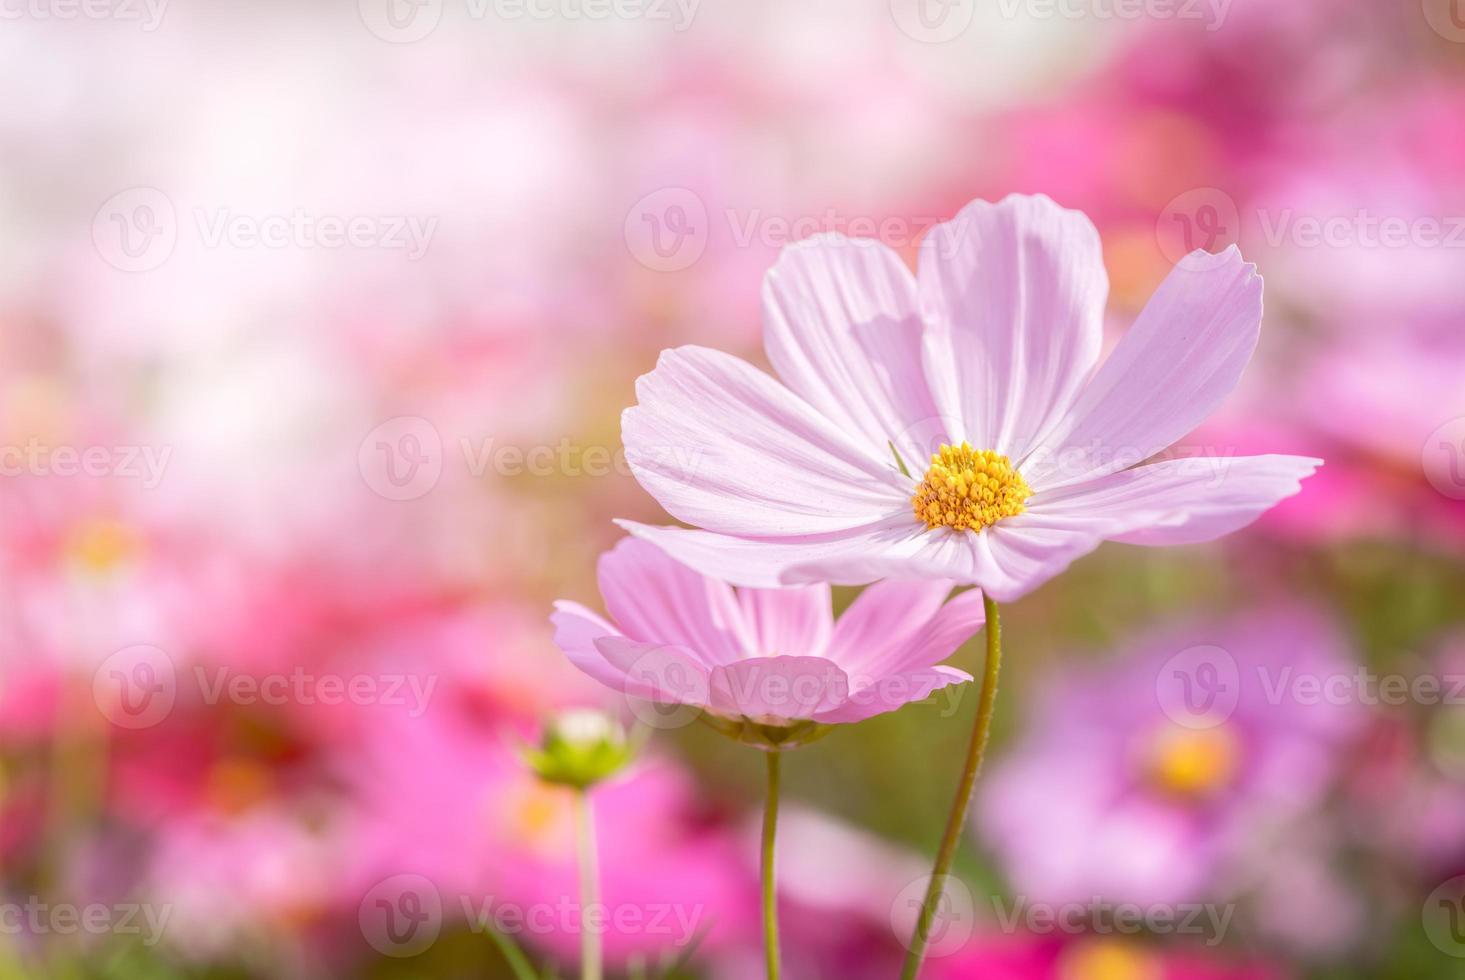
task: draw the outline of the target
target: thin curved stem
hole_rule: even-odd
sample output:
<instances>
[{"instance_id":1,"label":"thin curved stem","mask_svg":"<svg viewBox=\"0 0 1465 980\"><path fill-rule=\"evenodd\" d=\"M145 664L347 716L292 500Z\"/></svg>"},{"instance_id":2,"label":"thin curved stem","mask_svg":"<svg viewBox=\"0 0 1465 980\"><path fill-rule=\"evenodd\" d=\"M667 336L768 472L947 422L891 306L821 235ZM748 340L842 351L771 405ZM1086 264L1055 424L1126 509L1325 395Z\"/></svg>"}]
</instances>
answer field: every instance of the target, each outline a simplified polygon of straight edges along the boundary
<instances>
[{"instance_id":1,"label":"thin curved stem","mask_svg":"<svg viewBox=\"0 0 1465 980\"><path fill-rule=\"evenodd\" d=\"M767 785L762 834L761 860L762 908L767 980L778 980L780 973L780 958L775 874L775 835L778 811L779 781L781 752L768 750L765 754L767 761Z\"/></svg>"},{"instance_id":2,"label":"thin curved stem","mask_svg":"<svg viewBox=\"0 0 1465 980\"><path fill-rule=\"evenodd\" d=\"M998 608L996 602L984 594L987 648L984 674L977 714L956 796L952 804L947 823L902 971L902 980L916 980L925 956L932 921L939 904L961 836L974 786L981 767L990 732L1001 660L1001 640Z\"/></svg>"},{"instance_id":3,"label":"thin curved stem","mask_svg":"<svg viewBox=\"0 0 1465 980\"><path fill-rule=\"evenodd\" d=\"M587 790L578 789L575 794L580 881L581 931L581 980L602 980L602 960L601 937L599 929L590 927L591 907L599 904L599 885L598 858L592 809Z\"/></svg>"}]
</instances>

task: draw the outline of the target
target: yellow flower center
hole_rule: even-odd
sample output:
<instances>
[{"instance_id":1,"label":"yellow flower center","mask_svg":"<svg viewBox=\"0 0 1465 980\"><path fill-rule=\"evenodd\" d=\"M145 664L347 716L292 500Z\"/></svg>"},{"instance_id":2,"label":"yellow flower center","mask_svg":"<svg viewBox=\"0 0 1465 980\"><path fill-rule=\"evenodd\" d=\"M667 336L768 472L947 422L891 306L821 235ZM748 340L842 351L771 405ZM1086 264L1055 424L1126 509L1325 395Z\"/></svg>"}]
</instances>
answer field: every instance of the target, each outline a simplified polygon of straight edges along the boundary
<instances>
[{"instance_id":1,"label":"yellow flower center","mask_svg":"<svg viewBox=\"0 0 1465 980\"><path fill-rule=\"evenodd\" d=\"M1155 738L1149 759L1148 771L1153 784L1162 790L1178 796L1193 799L1208 796L1225 787L1235 775L1240 759L1240 747L1235 736L1224 726L1198 730L1177 727L1165 730Z\"/></svg>"},{"instance_id":2,"label":"yellow flower center","mask_svg":"<svg viewBox=\"0 0 1465 980\"><path fill-rule=\"evenodd\" d=\"M567 848L573 848L574 830L571 792L563 787L547 785L525 774L508 787L495 791L493 799L487 802L499 831L508 841L519 847L545 857L564 854Z\"/></svg>"},{"instance_id":3,"label":"yellow flower center","mask_svg":"<svg viewBox=\"0 0 1465 980\"><path fill-rule=\"evenodd\" d=\"M1137 946L1115 939L1103 939L1083 942L1069 949L1061 958L1058 973L1062 980L1158 980L1162 972L1154 955Z\"/></svg>"},{"instance_id":4,"label":"yellow flower center","mask_svg":"<svg viewBox=\"0 0 1465 980\"><path fill-rule=\"evenodd\" d=\"M260 762L246 758L225 758L215 763L207 775L207 799L220 811L233 814L242 813L254 805L269 799L272 791L275 787L275 779L271 770Z\"/></svg>"},{"instance_id":5,"label":"yellow flower center","mask_svg":"<svg viewBox=\"0 0 1465 980\"><path fill-rule=\"evenodd\" d=\"M964 441L960 446L941 445L939 451L931 456L931 464L912 500L915 516L932 529L945 526L963 530L981 530L1004 518L1022 514L1025 500L1033 493L1019 472L1015 470L1006 456L990 450L975 450Z\"/></svg>"},{"instance_id":6,"label":"yellow flower center","mask_svg":"<svg viewBox=\"0 0 1465 980\"><path fill-rule=\"evenodd\" d=\"M64 544L66 558L86 572L97 575L106 575L121 568L141 551L141 539L133 529L121 522L108 519L97 519L82 523L70 529Z\"/></svg>"}]
</instances>

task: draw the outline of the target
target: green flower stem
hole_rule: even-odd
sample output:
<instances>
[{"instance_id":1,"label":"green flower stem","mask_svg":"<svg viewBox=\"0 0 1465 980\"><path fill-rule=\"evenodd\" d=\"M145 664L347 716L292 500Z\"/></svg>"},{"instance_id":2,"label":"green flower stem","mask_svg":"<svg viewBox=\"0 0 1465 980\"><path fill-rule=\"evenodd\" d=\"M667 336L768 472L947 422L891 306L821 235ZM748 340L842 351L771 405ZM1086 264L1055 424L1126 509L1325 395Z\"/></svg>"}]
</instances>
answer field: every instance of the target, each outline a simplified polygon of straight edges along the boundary
<instances>
[{"instance_id":1,"label":"green flower stem","mask_svg":"<svg viewBox=\"0 0 1465 980\"><path fill-rule=\"evenodd\" d=\"M587 789L579 788L574 793L577 829L580 882L581 929L581 980L602 980L602 953L600 932L589 926L590 908L599 904L599 882L597 850L592 808Z\"/></svg>"},{"instance_id":2,"label":"green flower stem","mask_svg":"<svg viewBox=\"0 0 1465 980\"><path fill-rule=\"evenodd\" d=\"M767 789L762 834L761 862L762 904L767 980L778 980L780 973L780 961L775 874L775 834L777 819L781 752L774 750L765 752L767 763Z\"/></svg>"},{"instance_id":3,"label":"green flower stem","mask_svg":"<svg viewBox=\"0 0 1465 980\"><path fill-rule=\"evenodd\" d=\"M952 806L902 972L902 980L916 980L925 956L931 923L937 908L959 844L975 782L980 770L989 736L995 701L1001 657L1000 623L997 604L984 594L987 647L984 675L977 714L956 796Z\"/></svg>"}]
</instances>

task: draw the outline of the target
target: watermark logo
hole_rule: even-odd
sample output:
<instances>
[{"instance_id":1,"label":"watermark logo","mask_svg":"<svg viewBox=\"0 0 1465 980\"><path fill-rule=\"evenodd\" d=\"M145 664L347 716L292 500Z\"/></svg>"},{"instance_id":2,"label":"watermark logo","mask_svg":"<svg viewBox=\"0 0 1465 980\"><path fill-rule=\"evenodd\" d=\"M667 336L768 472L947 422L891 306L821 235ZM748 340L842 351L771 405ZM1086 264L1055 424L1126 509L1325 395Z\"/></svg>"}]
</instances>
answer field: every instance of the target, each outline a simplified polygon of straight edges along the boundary
<instances>
[{"instance_id":1,"label":"watermark logo","mask_svg":"<svg viewBox=\"0 0 1465 980\"><path fill-rule=\"evenodd\" d=\"M969 29L973 21L976 4L975 0L890 0L890 13L897 27L908 37L920 43L939 44L954 40Z\"/></svg>"},{"instance_id":2,"label":"watermark logo","mask_svg":"<svg viewBox=\"0 0 1465 980\"><path fill-rule=\"evenodd\" d=\"M1421 455L1421 464L1428 482L1441 494L1453 500L1465 500L1465 416L1447 421L1431 433L1423 447Z\"/></svg>"},{"instance_id":3,"label":"watermark logo","mask_svg":"<svg viewBox=\"0 0 1465 980\"><path fill-rule=\"evenodd\" d=\"M592 903L583 905L567 896L561 896L556 902L518 903L499 901L493 896L476 897L463 894L458 900L471 932L482 935L492 931L511 936L524 935L580 934L661 937L663 946L684 947L695 940L706 911L705 905L662 902L634 903Z\"/></svg>"},{"instance_id":4,"label":"watermark logo","mask_svg":"<svg viewBox=\"0 0 1465 980\"><path fill-rule=\"evenodd\" d=\"M1180 935L1205 937L1205 945L1214 947L1222 943L1235 911L1235 906L1204 903L1152 904L1143 906L1133 903L1111 903L1097 896L1086 902L1068 902L1057 904L1029 901L1025 896L1018 896L1009 903L999 896L992 896L992 903L998 928L1004 933L1014 934L1020 931L1033 935L1065 934L1070 935Z\"/></svg>"},{"instance_id":5,"label":"watermark logo","mask_svg":"<svg viewBox=\"0 0 1465 980\"><path fill-rule=\"evenodd\" d=\"M0 902L0 935L14 936L75 935L102 936L106 935L139 937L144 947L154 947L161 939L173 912L172 904L128 903L79 905L68 902L47 902L33 895L20 902L12 901Z\"/></svg>"},{"instance_id":6,"label":"watermark logo","mask_svg":"<svg viewBox=\"0 0 1465 980\"><path fill-rule=\"evenodd\" d=\"M144 272L159 268L172 254L178 241L178 223L176 210L170 198L160 190L150 187L136 187L115 194L102 204L94 216L92 227L92 238L99 255L112 266L124 272Z\"/></svg>"},{"instance_id":7,"label":"watermark logo","mask_svg":"<svg viewBox=\"0 0 1465 980\"><path fill-rule=\"evenodd\" d=\"M957 953L970 942L976 927L975 907L972 892L963 880L953 875L944 875L927 934L926 955L930 958L939 958ZM932 878L928 875L912 881L899 891L890 908L890 922L894 936L908 949Z\"/></svg>"},{"instance_id":8,"label":"watermark logo","mask_svg":"<svg viewBox=\"0 0 1465 980\"><path fill-rule=\"evenodd\" d=\"M816 672L785 671L779 658L754 658L741 664L737 670L715 669L710 675L675 647L661 646L639 652L625 668L628 709L644 724L652 729L669 730L684 727L697 719L702 707L712 703L737 705L747 716L771 715L792 721L816 718L822 712L841 705L867 706L874 704L909 703L942 700L941 717L952 717L959 709L965 686L944 684L933 678L914 679L904 675L873 675L838 671ZM617 663L624 662L625 648L605 647L605 652ZM630 644L622 639L607 639L607 644Z\"/></svg>"},{"instance_id":9,"label":"watermark logo","mask_svg":"<svg viewBox=\"0 0 1465 980\"><path fill-rule=\"evenodd\" d=\"M172 455L172 447L137 446L52 446L32 437L23 445L0 445L0 477L18 477L22 476L68 478L82 476L98 478L136 479L146 491L160 486Z\"/></svg>"},{"instance_id":10,"label":"watermark logo","mask_svg":"<svg viewBox=\"0 0 1465 980\"><path fill-rule=\"evenodd\" d=\"M1211 645L1197 645L1178 652L1164 662L1155 679L1156 696L1163 712L1171 721L1183 727L1196 730L1212 728L1224 723L1236 711L1240 690L1240 673L1235 659L1222 647Z\"/></svg>"},{"instance_id":11,"label":"watermark logo","mask_svg":"<svg viewBox=\"0 0 1465 980\"><path fill-rule=\"evenodd\" d=\"M358 469L366 485L385 499L400 501L419 499L434 491L449 465L476 481L491 476L507 478L598 478L633 475L633 468L624 447L577 443L566 436L552 442L529 444L501 443L497 437L473 438L465 435L446 442L431 421L415 416L396 416L370 430L358 448ZM699 447L672 447L643 449L637 459L639 465L686 474L690 478L698 472L704 453Z\"/></svg>"},{"instance_id":12,"label":"watermark logo","mask_svg":"<svg viewBox=\"0 0 1465 980\"><path fill-rule=\"evenodd\" d=\"M627 213L623 227L624 238L633 257L643 266L656 272L676 272L688 268L699 259L707 247L710 229L708 212L703 201L695 192L683 187L669 187L652 192L637 200Z\"/></svg>"},{"instance_id":13,"label":"watermark logo","mask_svg":"<svg viewBox=\"0 0 1465 980\"><path fill-rule=\"evenodd\" d=\"M94 701L102 715L116 726L129 729L147 728L162 722L172 711L177 696L177 675L171 656L159 647L148 645L134 645L115 652L104 660L94 673L92 687Z\"/></svg>"},{"instance_id":14,"label":"watermark logo","mask_svg":"<svg viewBox=\"0 0 1465 980\"><path fill-rule=\"evenodd\" d=\"M0 20L73 21L79 20L127 22L137 22L143 32L155 32L162 22L169 0L4 0L0 5Z\"/></svg>"},{"instance_id":15,"label":"watermark logo","mask_svg":"<svg viewBox=\"0 0 1465 980\"><path fill-rule=\"evenodd\" d=\"M1421 0L1423 14L1430 27L1441 37L1454 43L1465 43L1465 0Z\"/></svg>"},{"instance_id":16,"label":"watermark logo","mask_svg":"<svg viewBox=\"0 0 1465 980\"><path fill-rule=\"evenodd\" d=\"M261 676L236 673L226 666L209 669L197 665L192 672L204 703L211 706L223 701L238 705L356 706L404 707L409 718L418 718L427 710L438 681L437 675L414 675L395 673L315 674L298 666L288 673L274 673Z\"/></svg>"},{"instance_id":17,"label":"watermark logo","mask_svg":"<svg viewBox=\"0 0 1465 980\"><path fill-rule=\"evenodd\" d=\"M1422 924L1427 937L1436 948L1447 955L1458 958L1465 958L1465 874L1447 880L1432 891L1425 901L1422 910Z\"/></svg>"},{"instance_id":18,"label":"watermark logo","mask_svg":"<svg viewBox=\"0 0 1465 980\"><path fill-rule=\"evenodd\" d=\"M448 911L465 922L470 932L480 935L492 932L507 936L575 935L584 932L601 935L660 937L659 946L684 947L694 942L704 927L705 905L668 902L582 904L566 894L556 900L525 904L501 900L492 895L460 894L446 901L434 882L419 874L403 873L379 881L363 897L358 908L358 924L362 935L371 947L385 956L404 959L422 954L436 942L442 932Z\"/></svg>"},{"instance_id":19,"label":"watermark logo","mask_svg":"<svg viewBox=\"0 0 1465 980\"><path fill-rule=\"evenodd\" d=\"M950 259L973 241L959 221L945 221L941 215L868 214L827 208L820 212L782 213L759 208L710 210L695 192L678 186L654 191L635 201L625 217L623 232L627 247L637 262L656 272L674 272L688 268L701 258L714 232L734 248L778 250L822 235L822 248L865 248L876 242L888 248L903 249L920 245Z\"/></svg>"},{"instance_id":20,"label":"watermark logo","mask_svg":"<svg viewBox=\"0 0 1465 980\"><path fill-rule=\"evenodd\" d=\"M193 207L188 213L192 221L184 222L170 197L154 187L138 187L122 191L104 202L94 216L92 230L93 245L105 262L124 272L138 273L157 269L170 259L185 231L203 248L333 250L347 248L404 252L409 262L424 257L437 230L437 218L402 214L350 214L314 213L300 207L279 213L242 213L228 207Z\"/></svg>"},{"instance_id":21,"label":"watermark logo","mask_svg":"<svg viewBox=\"0 0 1465 980\"><path fill-rule=\"evenodd\" d=\"M358 0L358 11L364 25L375 36L390 43L412 43L423 39L434 31L442 18L444 0Z\"/></svg>"},{"instance_id":22,"label":"watermark logo","mask_svg":"<svg viewBox=\"0 0 1465 980\"><path fill-rule=\"evenodd\" d=\"M1041 21L1057 19L1130 22L1145 21L1201 21L1206 31L1214 32L1223 28L1233 0L999 0L999 9L1003 17L1010 20L1020 16Z\"/></svg>"},{"instance_id":23,"label":"watermark logo","mask_svg":"<svg viewBox=\"0 0 1465 980\"><path fill-rule=\"evenodd\" d=\"M1413 704L1428 706L1465 704L1465 675L1422 673L1412 677L1396 673L1377 675L1361 664L1351 670L1323 673L1297 670L1290 664L1279 669L1259 668L1258 674L1263 696L1268 704L1277 705L1288 702L1307 707L1325 704L1335 706L1361 705L1373 707Z\"/></svg>"},{"instance_id":24,"label":"watermark logo","mask_svg":"<svg viewBox=\"0 0 1465 980\"><path fill-rule=\"evenodd\" d=\"M436 941L443 925L443 903L437 887L426 877L416 874L399 874L380 881L365 894L358 908L358 925L368 944L379 953L396 958L409 958L423 952Z\"/></svg>"},{"instance_id":25,"label":"watermark logo","mask_svg":"<svg viewBox=\"0 0 1465 980\"><path fill-rule=\"evenodd\" d=\"M250 214L237 212L229 207L197 208L192 212L198 240L205 248L262 249L375 249L404 252L408 261L417 261L427 253L437 228L438 218L403 214L316 214L298 207L287 213Z\"/></svg>"},{"instance_id":26,"label":"watermark logo","mask_svg":"<svg viewBox=\"0 0 1465 980\"><path fill-rule=\"evenodd\" d=\"M407 501L423 497L435 488L442 475L444 460L442 439L436 428L425 419L413 416L399 416L377 426L363 439L358 452L358 467L367 485L380 496L392 501Z\"/></svg>"},{"instance_id":27,"label":"watermark logo","mask_svg":"<svg viewBox=\"0 0 1465 980\"><path fill-rule=\"evenodd\" d=\"M186 680L192 682L202 703L211 706L224 702L237 705L361 706L402 707L412 719L422 716L428 708L439 680L435 674L377 673L313 673L298 665L290 671L259 675L238 672L227 666L207 667L200 665L180 674L168 652L154 645L134 645L118 651L101 662L93 676L93 698L101 714L117 726L130 729L150 728L162 722L171 714Z\"/></svg>"},{"instance_id":28,"label":"watermark logo","mask_svg":"<svg viewBox=\"0 0 1465 980\"><path fill-rule=\"evenodd\" d=\"M1156 231L1159 247L1165 258L1173 264L1181 264L1196 251L1215 253L1237 243L1240 233L1240 215L1235 201L1225 192L1216 188L1208 187L1189 190L1173 198L1162 210L1157 220Z\"/></svg>"},{"instance_id":29,"label":"watermark logo","mask_svg":"<svg viewBox=\"0 0 1465 980\"><path fill-rule=\"evenodd\" d=\"M675 730L691 724L700 714L700 706L708 702L710 695L708 676L705 672L688 663L684 655L666 647L657 647L641 653L628 667L626 673L629 682L627 704L633 715L647 727L658 730Z\"/></svg>"},{"instance_id":30,"label":"watermark logo","mask_svg":"<svg viewBox=\"0 0 1465 980\"><path fill-rule=\"evenodd\" d=\"M1465 216L1384 213L1365 208L1342 210L1303 210L1287 207L1260 207L1242 212L1230 195L1220 189L1208 187L1189 190L1172 199L1157 217L1156 236L1160 251L1173 263L1204 261L1204 256L1196 253L1215 253L1239 242L1244 219L1269 248L1312 249L1465 249Z\"/></svg>"},{"instance_id":31,"label":"watermark logo","mask_svg":"<svg viewBox=\"0 0 1465 980\"><path fill-rule=\"evenodd\" d=\"M461 11L469 20L511 23L530 21L574 23L587 22L596 23L614 20L669 23L673 31L681 32L691 27L701 0L463 0ZM362 22L372 34L389 43L411 43L424 39L438 27L444 12L444 0L358 0L358 9Z\"/></svg>"}]
</instances>

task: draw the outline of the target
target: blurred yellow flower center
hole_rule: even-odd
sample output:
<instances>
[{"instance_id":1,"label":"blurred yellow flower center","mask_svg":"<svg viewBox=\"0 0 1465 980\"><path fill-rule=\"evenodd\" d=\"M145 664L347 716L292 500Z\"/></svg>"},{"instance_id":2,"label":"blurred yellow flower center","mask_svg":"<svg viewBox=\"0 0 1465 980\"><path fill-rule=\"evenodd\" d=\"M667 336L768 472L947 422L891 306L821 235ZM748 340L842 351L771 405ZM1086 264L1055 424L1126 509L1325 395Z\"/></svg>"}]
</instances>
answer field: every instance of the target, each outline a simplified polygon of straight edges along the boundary
<instances>
[{"instance_id":1,"label":"blurred yellow flower center","mask_svg":"<svg viewBox=\"0 0 1465 980\"><path fill-rule=\"evenodd\" d=\"M562 787L546 785L536 779L532 783L524 779L496 796L489 806L498 810L497 821L501 830L513 843L541 855L563 854L566 846L573 846L573 824L570 792Z\"/></svg>"},{"instance_id":2,"label":"blurred yellow flower center","mask_svg":"<svg viewBox=\"0 0 1465 980\"><path fill-rule=\"evenodd\" d=\"M255 804L268 800L275 785L274 775L268 766L255 760L244 758L226 758L214 764L207 777L207 798L221 812L236 814L245 811Z\"/></svg>"},{"instance_id":3,"label":"blurred yellow flower center","mask_svg":"<svg viewBox=\"0 0 1465 980\"><path fill-rule=\"evenodd\" d=\"M70 530L64 545L67 558L86 572L101 575L115 571L137 555L141 547L138 535L127 525L117 521L103 519L81 523Z\"/></svg>"},{"instance_id":4,"label":"blurred yellow flower center","mask_svg":"<svg viewBox=\"0 0 1465 980\"><path fill-rule=\"evenodd\" d=\"M915 515L931 529L945 526L963 530L981 530L1004 518L1021 514L1032 491L1005 455L989 450L975 450L964 441L960 446L941 445L939 451L931 456L931 464L911 501Z\"/></svg>"},{"instance_id":5,"label":"blurred yellow flower center","mask_svg":"<svg viewBox=\"0 0 1465 980\"><path fill-rule=\"evenodd\" d=\"M1058 971L1061 980L1157 980L1162 974L1153 954L1139 947L1116 940L1096 940L1077 945L1063 956Z\"/></svg>"},{"instance_id":6,"label":"blurred yellow flower center","mask_svg":"<svg viewBox=\"0 0 1465 980\"><path fill-rule=\"evenodd\" d=\"M1149 761L1149 774L1155 785L1169 793L1188 798L1204 797L1224 788L1235 775L1239 763L1240 747L1236 738L1226 727L1217 727L1195 730L1178 727L1166 730L1156 738Z\"/></svg>"}]
</instances>

